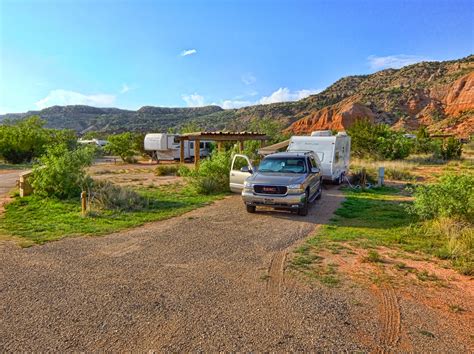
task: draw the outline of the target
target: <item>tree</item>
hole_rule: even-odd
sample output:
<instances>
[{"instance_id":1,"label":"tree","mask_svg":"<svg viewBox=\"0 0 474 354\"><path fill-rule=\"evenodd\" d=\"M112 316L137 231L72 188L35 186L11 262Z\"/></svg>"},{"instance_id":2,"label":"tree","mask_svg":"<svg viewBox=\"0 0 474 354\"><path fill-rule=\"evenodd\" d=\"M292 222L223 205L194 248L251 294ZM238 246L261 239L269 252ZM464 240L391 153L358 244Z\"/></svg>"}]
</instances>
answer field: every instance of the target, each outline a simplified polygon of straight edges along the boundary
<instances>
[{"instance_id":1,"label":"tree","mask_svg":"<svg viewBox=\"0 0 474 354\"><path fill-rule=\"evenodd\" d=\"M57 144L65 144L71 149L75 147L76 139L74 132L69 130L64 130L48 129L44 127L45 122L37 116L32 116L19 120L11 121L7 120L0 128L0 156L9 163L18 163L29 162L43 154L49 146Z\"/></svg>"},{"instance_id":2,"label":"tree","mask_svg":"<svg viewBox=\"0 0 474 354\"><path fill-rule=\"evenodd\" d=\"M377 159L387 159L391 160L396 159L402 159L408 156L411 150L412 145L411 141L403 136L403 133L391 130L389 126L385 124L374 124L367 120L359 120L352 125L347 131L351 138L352 151L355 156L362 157L369 157Z\"/></svg>"},{"instance_id":3,"label":"tree","mask_svg":"<svg viewBox=\"0 0 474 354\"><path fill-rule=\"evenodd\" d=\"M414 152L417 153L428 153L433 152L434 148L433 142L427 129L425 126L420 126L420 127L417 132L415 141L414 146Z\"/></svg>"},{"instance_id":4,"label":"tree","mask_svg":"<svg viewBox=\"0 0 474 354\"><path fill-rule=\"evenodd\" d=\"M134 134L130 132L125 132L120 134L110 135L108 138L108 142L105 148L107 152L119 156L123 161L128 162L132 162L134 157L138 152L138 148L136 139Z\"/></svg>"}]
</instances>

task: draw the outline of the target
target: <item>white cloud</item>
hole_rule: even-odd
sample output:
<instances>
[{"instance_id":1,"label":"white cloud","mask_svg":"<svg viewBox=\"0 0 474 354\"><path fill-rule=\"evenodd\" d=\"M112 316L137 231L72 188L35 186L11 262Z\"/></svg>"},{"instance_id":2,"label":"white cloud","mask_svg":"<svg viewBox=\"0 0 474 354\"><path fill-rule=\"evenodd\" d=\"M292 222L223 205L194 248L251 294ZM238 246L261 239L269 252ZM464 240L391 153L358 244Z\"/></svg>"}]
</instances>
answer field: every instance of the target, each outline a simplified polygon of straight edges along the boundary
<instances>
[{"instance_id":1,"label":"white cloud","mask_svg":"<svg viewBox=\"0 0 474 354\"><path fill-rule=\"evenodd\" d=\"M414 55L407 55L399 54L401 55L379 56L372 55L367 58L370 68L374 70L380 70L390 68L398 69L404 66L414 64L423 61L429 61L430 59L426 57Z\"/></svg>"},{"instance_id":2,"label":"white cloud","mask_svg":"<svg viewBox=\"0 0 474 354\"><path fill-rule=\"evenodd\" d=\"M299 100L314 94L321 92L321 90L305 89L291 92L288 88L280 88L269 96L261 98L255 101L243 99L246 97L256 95L256 91L251 93L251 95L236 96L234 99L224 100L217 102L208 103L203 96L196 93L188 95L182 95L182 98L186 103L188 107L199 107L207 105L217 105L225 109L232 109L255 105Z\"/></svg>"},{"instance_id":3,"label":"white cloud","mask_svg":"<svg viewBox=\"0 0 474 354\"><path fill-rule=\"evenodd\" d=\"M131 90L131 87L129 86L125 83L123 84L122 85L122 89L121 87L120 93L123 94Z\"/></svg>"},{"instance_id":4,"label":"white cloud","mask_svg":"<svg viewBox=\"0 0 474 354\"><path fill-rule=\"evenodd\" d=\"M258 102L260 104L268 104L280 102L292 101L296 101L317 93L321 92L321 90L307 89L296 91L291 92L288 88L280 88L274 92L269 96L262 97Z\"/></svg>"},{"instance_id":5,"label":"white cloud","mask_svg":"<svg viewBox=\"0 0 474 354\"><path fill-rule=\"evenodd\" d=\"M204 97L196 93L188 95L182 95L182 98L186 103L188 107L200 107L205 105L204 101Z\"/></svg>"},{"instance_id":6,"label":"white cloud","mask_svg":"<svg viewBox=\"0 0 474 354\"><path fill-rule=\"evenodd\" d=\"M256 82L256 78L252 73L248 73L243 75L242 74L241 80L244 84L249 85L250 85Z\"/></svg>"},{"instance_id":7,"label":"white cloud","mask_svg":"<svg viewBox=\"0 0 474 354\"><path fill-rule=\"evenodd\" d=\"M88 105L92 106L101 107L112 106L115 102L116 96L109 94L99 94L87 95L72 91L59 89L57 90L53 90L44 98L35 103L38 108L41 109L52 106L57 105Z\"/></svg>"},{"instance_id":8,"label":"white cloud","mask_svg":"<svg viewBox=\"0 0 474 354\"><path fill-rule=\"evenodd\" d=\"M183 50L180 55L181 56L183 57L186 56L192 55L197 53L197 50L195 49L191 49L187 50Z\"/></svg>"},{"instance_id":9,"label":"white cloud","mask_svg":"<svg viewBox=\"0 0 474 354\"><path fill-rule=\"evenodd\" d=\"M239 108L252 105L255 104L254 102L242 100L225 100L220 103L216 103L216 105L218 105L225 109L230 109Z\"/></svg>"}]
</instances>

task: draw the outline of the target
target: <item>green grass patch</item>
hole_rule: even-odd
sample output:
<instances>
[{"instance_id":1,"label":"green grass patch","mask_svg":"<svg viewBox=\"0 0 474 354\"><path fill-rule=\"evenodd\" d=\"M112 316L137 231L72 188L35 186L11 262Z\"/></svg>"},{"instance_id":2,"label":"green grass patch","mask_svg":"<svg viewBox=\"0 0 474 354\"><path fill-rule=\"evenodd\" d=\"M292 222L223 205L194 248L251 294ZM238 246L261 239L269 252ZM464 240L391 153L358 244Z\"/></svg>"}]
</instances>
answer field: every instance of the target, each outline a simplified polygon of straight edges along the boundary
<instances>
[{"instance_id":1,"label":"green grass patch","mask_svg":"<svg viewBox=\"0 0 474 354\"><path fill-rule=\"evenodd\" d=\"M176 216L197 208L222 197L224 195L200 195L188 188L177 184L152 188L137 189L138 193L150 200L147 207L140 210L130 211L104 210L94 210L85 217L81 215L80 199L65 200L45 199L35 196L31 196L15 200L6 206L5 212L0 219L0 233L22 238L40 244L65 237L84 235L100 235L138 226L147 222L160 220Z\"/></svg>"},{"instance_id":2,"label":"green grass patch","mask_svg":"<svg viewBox=\"0 0 474 354\"><path fill-rule=\"evenodd\" d=\"M357 247L370 249L380 246L396 246L406 251L421 251L433 254L443 245L444 241L440 238L432 238L424 237L418 233L410 233L410 225L417 223L416 217L409 213L407 208L411 203L404 200L396 188L383 187L363 191L345 190L346 199L336 212L336 216L329 225L324 226L318 236L308 240L310 244L315 245L330 242L347 242Z\"/></svg>"}]
</instances>

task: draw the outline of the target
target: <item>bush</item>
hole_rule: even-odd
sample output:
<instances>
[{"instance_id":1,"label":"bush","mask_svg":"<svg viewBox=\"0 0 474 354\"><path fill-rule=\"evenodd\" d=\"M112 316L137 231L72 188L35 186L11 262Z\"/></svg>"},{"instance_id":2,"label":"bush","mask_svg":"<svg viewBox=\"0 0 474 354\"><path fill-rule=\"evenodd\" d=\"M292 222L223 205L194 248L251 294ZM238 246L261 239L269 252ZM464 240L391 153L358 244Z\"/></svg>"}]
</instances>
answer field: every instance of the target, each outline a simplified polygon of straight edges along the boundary
<instances>
[{"instance_id":1,"label":"bush","mask_svg":"<svg viewBox=\"0 0 474 354\"><path fill-rule=\"evenodd\" d=\"M125 132L123 133L109 136L107 145L105 146L105 150L109 153L114 155L118 155L124 162L134 162L134 157L138 152L139 146L137 146L137 141L136 137L133 133L129 132Z\"/></svg>"},{"instance_id":2,"label":"bush","mask_svg":"<svg viewBox=\"0 0 474 354\"><path fill-rule=\"evenodd\" d=\"M187 166L183 165L179 165L178 171L177 171L176 175L179 176L183 177L187 177L191 175L191 171Z\"/></svg>"},{"instance_id":3,"label":"bush","mask_svg":"<svg viewBox=\"0 0 474 354\"><path fill-rule=\"evenodd\" d=\"M35 194L63 199L79 196L81 191L92 181L86 174L85 168L92 163L93 151L85 147L70 151L65 144L61 144L50 147L45 154L39 159L39 163L34 166L32 180L32 184Z\"/></svg>"},{"instance_id":4,"label":"bush","mask_svg":"<svg viewBox=\"0 0 474 354\"><path fill-rule=\"evenodd\" d=\"M426 127L422 126L418 129L416 136L416 137L413 148L413 152L419 154L425 154L434 152L435 146L434 142L431 138L429 133Z\"/></svg>"},{"instance_id":5,"label":"bush","mask_svg":"<svg viewBox=\"0 0 474 354\"><path fill-rule=\"evenodd\" d=\"M462 144L460 140L452 137L442 141L438 141L435 145L435 156L442 159L446 161L446 160L459 159L462 153Z\"/></svg>"},{"instance_id":6,"label":"bush","mask_svg":"<svg viewBox=\"0 0 474 354\"><path fill-rule=\"evenodd\" d=\"M415 200L413 206L413 210L421 219L431 219L441 217L450 217L468 220L474 220L474 175L470 174L462 174L458 175L452 174L446 174L441 177L438 183L417 187L415 194Z\"/></svg>"},{"instance_id":7,"label":"bush","mask_svg":"<svg viewBox=\"0 0 474 354\"><path fill-rule=\"evenodd\" d=\"M179 168L177 165L159 165L155 170L155 174L158 176L170 176L177 175Z\"/></svg>"},{"instance_id":8,"label":"bush","mask_svg":"<svg viewBox=\"0 0 474 354\"><path fill-rule=\"evenodd\" d=\"M347 131L351 138L352 151L355 156L360 157L365 157L379 159L389 159L387 160L403 159L409 155L412 147L412 143L409 139L404 137L402 132L392 131L388 125L382 124L374 124L367 120L359 120L352 125Z\"/></svg>"},{"instance_id":9,"label":"bush","mask_svg":"<svg viewBox=\"0 0 474 354\"><path fill-rule=\"evenodd\" d=\"M214 151L208 159L206 159L201 162L199 170L191 172L191 184L199 194L214 194L228 192L229 190L229 178L231 159L231 151L223 152Z\"/></svg>"},{"instance_id":10,"label":"bush","mask_svg":"<svg viewBox=\"0 0 474 354\"><path fill-rule=\"evenodd\" d=\"M115 185L108 181L94 181L90 190L91 200L92 205L100 209L127 211L141 210L149 206L149 200L131 189Z\"/></svg>"},{"instance_id":11,"label":"bush","mask_svg":"<svg viewBox=\"0 0 474 354\"><path fill-rule=\"evenodd\" d=\"M65 144L71 149L75 147L76 139L74 132L69 130L64 130L48 129L44 128L45 122L37 116L30 117L16 121L5 121L0 128L0 156L9 163L18 163L29 162L45 153L48 146L59 144Z\"/></svg>"}]
</instances>

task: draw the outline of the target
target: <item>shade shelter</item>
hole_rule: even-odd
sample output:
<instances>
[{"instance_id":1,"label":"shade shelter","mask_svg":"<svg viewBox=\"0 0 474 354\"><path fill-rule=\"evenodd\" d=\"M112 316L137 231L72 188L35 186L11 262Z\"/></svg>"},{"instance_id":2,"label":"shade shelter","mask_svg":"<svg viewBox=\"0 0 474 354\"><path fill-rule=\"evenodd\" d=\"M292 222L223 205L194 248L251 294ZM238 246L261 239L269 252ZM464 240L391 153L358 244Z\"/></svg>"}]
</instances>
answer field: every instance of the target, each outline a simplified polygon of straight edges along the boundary
<instances>
[{"instance_id":1,"label":"shade shelter","mask_svg":"<svg viewBox=\"0 0 474 354\"><path fill-rule=\"evenodd\" d=\"M244 141L251 140L259 140L263 143L271 138L263 133L253 132L224 132L219 131L215 132L197 132L181 134L181 135L177 137L180 141L180 163L184 162L184 140L194 141L194 157L195 169L199 169L200 153L200 142L208 140L217 142L218 151L222 151L222 142L238 142L240 151L242 151Z\"/></svg>"}]
</instances>

